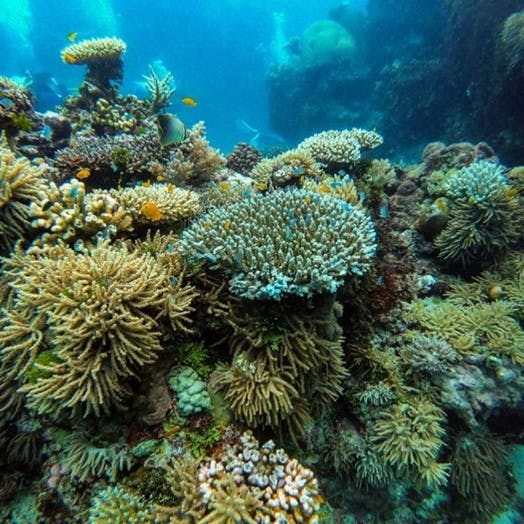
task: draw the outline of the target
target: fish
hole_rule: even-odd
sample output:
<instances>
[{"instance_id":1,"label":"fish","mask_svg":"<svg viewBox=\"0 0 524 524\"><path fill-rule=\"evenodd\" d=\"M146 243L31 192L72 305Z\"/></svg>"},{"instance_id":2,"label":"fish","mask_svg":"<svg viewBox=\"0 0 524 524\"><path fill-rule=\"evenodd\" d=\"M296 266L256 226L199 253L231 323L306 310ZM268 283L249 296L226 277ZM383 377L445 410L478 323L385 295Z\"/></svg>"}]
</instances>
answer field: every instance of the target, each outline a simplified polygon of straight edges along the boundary
<instances>
[{"instance_id":1,"label":"fish","mask_svg":"<svg viewBox=\"0 0 524 524\"><path fill-rule=\"evenodd\" d=\"M91 174L91 170L88 168L81 168L76 174L76 178L80 179L81 180L88 179Z\"/></svg>"},{"instance_id":2,"label":"fish","mask_svg":"<svg viewBox=\"0 0 524 524\"><path fill-rule=\"evenodd\" d=\"M229 182L223 181L218 184L220 189L224 191L229 191L231 188L231 186Z\"/></svg>"},{"instance_id":3,"label":"fish","mask_svg":"<svg viewBox=\"0 0 524 524\"><path fill-rule=\"evenodd\" d=\"M171 192L175 189L175 185L170 183L168 185L167 183L166 190L167 192Z\"/></svg>"},{"instance_id":4,"label":"fish","mask_svg":"<svg viewBox=\"0 0 524 524\"><path fill-rule=\"evenodd\" d=\"M226 221L223 225L224 229L228 232L231 227L232 221L230 220L226 220Z\"/></svg>"},{"instance_id":5,"label":"fish","mask_svg":"<svg viewBox=\"0 0 524 524\"><path fill-rule=\"evenodd\" d=\"M140 211L145 217L153 222L159 221L164 217L159 207L156 203L152 202L146 202L141 206Z\"/></svg>"},{"instance_id":6,"label":"fish","mask_svg":"<svg viewBox=\"0 0 524 524\"><path fill-rule=\"evenodd\" d=\"M197 106L198 103L197 102L194 98L190 97L185 97L180 101L184 104L190 107L194 107Z\"/></svg>"},{"instance_id":7,"label":"fish","mask_svg":"<svg viewBox=\"0 0 524 524\"><path fill-rule=\"evenodd\" d=\"M158 175L157 174L156 179L158 182L162 182L166 180L164 176L162 175Z\"/></svg>"},{"instance_id":8,"label":"fish","mask_svg":"<svg viewBox=\"0 0 524 524\"><path fill-rule=\"evenodd\" d=\"M77 62L77 57L72 53L65 51L63 52L62 53L62 57L65 62L69 64L76 64Z\"/></svg>"},{"instance_id":9,"label":"fish","mask_svg":"<svg viewBox=\"0 0 524 524\"><path fill-rule=\"evenodd\" d=\"M320 184L318 187L318 191L321 193L331 193L331 191L329 187L325 184Z\"/></svg>"},{"instance_id":10,"label":"fish","mask_svg":"<svg viewBox=\"0 0 524 524\"><path fill-rule=\"evenodd\" d=\"M173 144L179 144L186 138L187 134L186 128L184 124L176 115L169 113L162 113L157 116L162 146L167 146Z\"/></svg>"},{"instance_id":11,"label":"fish","mask_svg":"<svg viewBox=\"0 0 524 524\"><path fill-rule=\"evenodd\" d=\"M149 180L145 181L143 181L141 185L141 187L147 188L151 187L151 181Z\"/></svg>"},{"instance_id":12,"label":"fish","mask_svg":"<svg viewBox=\"0 0 524 524\"><path fill-rule=\"evenodd\" d=\"M71 31L71 32L67 34L67 40L71 41L69 42L74 42L76 39L78 35L78 32L76 31Z\"/></svg>"}]
</instances>

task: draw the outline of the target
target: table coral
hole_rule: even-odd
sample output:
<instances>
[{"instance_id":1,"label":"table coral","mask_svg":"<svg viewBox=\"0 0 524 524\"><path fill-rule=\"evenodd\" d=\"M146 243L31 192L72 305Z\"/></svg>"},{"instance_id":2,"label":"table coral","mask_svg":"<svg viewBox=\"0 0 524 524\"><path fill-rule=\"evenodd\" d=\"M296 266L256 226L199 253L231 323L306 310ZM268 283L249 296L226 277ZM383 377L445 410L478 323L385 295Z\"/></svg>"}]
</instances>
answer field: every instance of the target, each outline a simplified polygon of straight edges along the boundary
<instances>
[{"instance_id":1,"label":"table coral","mask_svg":"<svg viewBox=\"0 0 524 524\"><path fill-rule=\"evenodd\" d=\"M338 199L302 190L289 191L276 191L267 195L256 195L243 201L209 211L182 233L181 250L187 257L207 260L233 274L229 285L233 293L251 299L269 298L278 300L285 294L308 296L325 291L334 293L347 276L361 276L368 270L376 250L375 233L370 219L359 209Z\"/></svg>"}]
</instances>

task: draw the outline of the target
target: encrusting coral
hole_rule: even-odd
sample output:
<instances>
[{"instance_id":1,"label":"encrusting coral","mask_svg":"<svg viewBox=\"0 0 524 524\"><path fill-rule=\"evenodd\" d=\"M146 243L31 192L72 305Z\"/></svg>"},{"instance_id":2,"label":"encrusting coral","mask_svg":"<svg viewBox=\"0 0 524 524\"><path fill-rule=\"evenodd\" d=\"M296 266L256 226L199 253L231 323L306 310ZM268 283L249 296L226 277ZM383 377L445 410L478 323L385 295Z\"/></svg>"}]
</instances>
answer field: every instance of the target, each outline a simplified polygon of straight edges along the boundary
<instances>
[{"instance_id":1,"label":"encrusting coral","mask_svg":"<svg viewBox=\"0 0 524 524\"><path fill-rule=\"evenodd\" d=\"M265 195L256 195L242 201L210 211L201 217L182 233L181 250L188 258L203 259L232 273L230 287L233 293L252 299L269 298L279 300L284 294L309 295L325 291L332 293L342 284L346 276L361 276L369 269L376 249L375 234L371 221L362 210L338 199L302 190L286 191L279 190Z\"/></svg>"},{"instance_id":2,"label":"encrusting coral","mask_svg":"<svg viewBox=\"0 0 524 524\"><path fill-rule=\"evenodd\" d=\"M17 157L15 153L10 150L4 137L0 137L0 246L4 253L13 245L15 241L24 237L30 229L31 223L30 208L32 204L40 203L41 195L46 192L47 182L45 174L46 168L45 164L33 165L25 157Z\"/></svg>"}]
</instances>

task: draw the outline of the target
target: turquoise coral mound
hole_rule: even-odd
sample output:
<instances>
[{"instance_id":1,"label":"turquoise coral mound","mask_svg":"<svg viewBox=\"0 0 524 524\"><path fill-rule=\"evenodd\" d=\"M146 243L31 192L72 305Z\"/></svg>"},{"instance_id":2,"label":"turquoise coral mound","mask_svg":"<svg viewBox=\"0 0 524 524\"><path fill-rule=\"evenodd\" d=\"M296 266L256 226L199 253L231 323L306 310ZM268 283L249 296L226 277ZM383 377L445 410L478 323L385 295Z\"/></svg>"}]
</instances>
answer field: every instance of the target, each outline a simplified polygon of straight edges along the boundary
<instances>
[{"instance_id":1,"label":"turquoise coral mound","mask_svg":"<svg viewBox=\"0 0 524 524\"><path fill-rule=\"evenodd\" d=\"M375 232L370 218L360 209L338 199L303 190L277 191L264 195L257 195L245 200L213 210L204 215L182 234L181 251L188 257L207 260L217 267L231 272L230 288L233 293L249 299L279 299L284 295L310 296L316 293L327 292L334 293L348 275L359 276L364 274L369 268L376 251Z\"/></svg>"}]
</instances>

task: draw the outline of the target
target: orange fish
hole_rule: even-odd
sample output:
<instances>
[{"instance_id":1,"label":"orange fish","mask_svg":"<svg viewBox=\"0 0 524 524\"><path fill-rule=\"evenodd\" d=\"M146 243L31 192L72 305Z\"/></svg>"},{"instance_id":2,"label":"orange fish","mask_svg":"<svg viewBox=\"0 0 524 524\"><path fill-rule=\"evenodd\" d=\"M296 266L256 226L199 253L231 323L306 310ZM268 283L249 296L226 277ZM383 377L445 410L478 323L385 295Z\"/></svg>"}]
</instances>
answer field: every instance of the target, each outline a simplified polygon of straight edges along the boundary
<instances>
[{"instance_id":1,"label":"orange fish","mask_svg":"<svg viewBox=\"0 0 524 524\"><path fill-rule=\"evenodd\" d=\"M194 98L190 97L186 97L181 100L181 102L184 104L190 107L194 107L197 105L197 101Z\"/></svg>"},{"instance_id":2,"label":"orange fish","mask_svg":"<svg viewBox=\"0 0 524 524\"><path fill-rule=\"evenodd\" d=\"M153 202L145 202L140 209L141 212L145 217L153 222L159 221L163 218L163 214L157 204Z\"/></svg>"},{"instance_id":3,"label":"orange fish","mask_svg":"<svg viewBox=\"0 0 524 524\"><path fill-rule=\"evenodd\" d=\"M89 168L82 168L76 173L76 177L81 180L86 179L91 175L91 172Z\"/></svg>"},{"instance_id":4,"label":"orange fish","mask_svg":"<svg viewBox=\"0 0 524 524\"><path fill-rule=\"evenodd\" d=\"M77 62L77 57L73 54L67 51L62 53L62 57L65 62L69 64L76 64Z\"/></svg>"}]
</instances>

